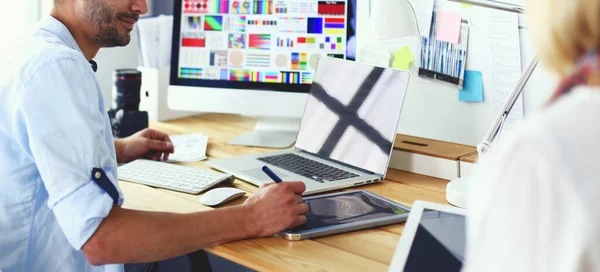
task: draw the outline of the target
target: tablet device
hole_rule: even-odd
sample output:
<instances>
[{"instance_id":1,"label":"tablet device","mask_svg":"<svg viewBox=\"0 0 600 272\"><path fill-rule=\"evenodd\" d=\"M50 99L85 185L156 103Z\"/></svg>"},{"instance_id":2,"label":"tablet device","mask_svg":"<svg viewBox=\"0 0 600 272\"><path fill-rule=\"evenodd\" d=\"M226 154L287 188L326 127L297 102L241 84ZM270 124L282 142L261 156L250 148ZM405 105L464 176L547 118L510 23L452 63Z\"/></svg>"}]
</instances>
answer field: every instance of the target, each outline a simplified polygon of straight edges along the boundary
<instances>
[{"instance_id":1,"label":"tablet device","mask_svg":"<svg viewBox=\"0 0 600 272\"><path fill-rule=\"evenodd\" d=\"M402 222L406 221L410 209L388 199L367 191L360 190L307 197L303 198L304 202L309 205L310 210L307 216L307 223L296 228L285 231L279 234L286 239L291 240L299 240L318 237L357 230Z\"/></svg>"},{"instance_id":2,"label":"tablet device","mask_svg":"<svg viewBox=\"0 0 600 272\"><path fill-rule=\"evenodd\" d=\"M416 201L413 206L391 263L389 271L460 271L463 261L465 251L466 237L466 223L465 210L451 206L420 201Z\"/></svg>"}]
</instances>

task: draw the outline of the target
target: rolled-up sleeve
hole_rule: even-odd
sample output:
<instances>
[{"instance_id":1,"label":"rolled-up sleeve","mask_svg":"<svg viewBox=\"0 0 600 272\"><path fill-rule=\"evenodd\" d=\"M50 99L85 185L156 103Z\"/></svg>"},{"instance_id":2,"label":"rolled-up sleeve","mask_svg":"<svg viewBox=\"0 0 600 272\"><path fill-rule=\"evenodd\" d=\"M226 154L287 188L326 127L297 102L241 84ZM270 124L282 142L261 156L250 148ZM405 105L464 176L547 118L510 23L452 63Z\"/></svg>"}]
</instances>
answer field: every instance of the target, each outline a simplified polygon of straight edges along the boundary
<instances>
[{"instance_id":1,"label":"rolled-up sleeve","mask_svg":"<svg viewBox=\"0 0 600 272\"><path fill-rule=\"evenodd\" d=\"M122 195L118 188L114 145L106 115L103 109L100 90L85 60L75 57L55 60L41 65L29 81L23 83L18 116L26 126L28 145L48 195L48 205L52 210L61 228L69 242L78 251L94 233L102 221L109 213L115 203L122 204ZM109 194L94 178L94 171L102 171L102 180L115 188L117 196Z\"/></svg>"}]
</instances>

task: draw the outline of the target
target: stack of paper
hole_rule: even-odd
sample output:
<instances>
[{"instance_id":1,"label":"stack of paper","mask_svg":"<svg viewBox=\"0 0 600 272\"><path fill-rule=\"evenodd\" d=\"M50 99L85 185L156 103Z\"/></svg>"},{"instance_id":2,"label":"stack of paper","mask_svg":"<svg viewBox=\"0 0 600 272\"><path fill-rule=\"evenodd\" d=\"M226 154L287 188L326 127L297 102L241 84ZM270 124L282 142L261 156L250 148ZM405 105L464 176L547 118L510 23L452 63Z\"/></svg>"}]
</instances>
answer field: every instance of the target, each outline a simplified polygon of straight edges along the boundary
<instances>
[{"instance_id":1,"label":"stack of paper","mask_svg":"<svg viewBox=\"0 0 600 272\"><path fill-rule=\"evenodd\" d=\"M194 162L203 160L207 158L206 153L207 146L208 142L208 136L201 133L194 134L180 135L173 136L169 136L174 146L175 152L169 156L169 162Z\"/></svg>"}]
</instances>

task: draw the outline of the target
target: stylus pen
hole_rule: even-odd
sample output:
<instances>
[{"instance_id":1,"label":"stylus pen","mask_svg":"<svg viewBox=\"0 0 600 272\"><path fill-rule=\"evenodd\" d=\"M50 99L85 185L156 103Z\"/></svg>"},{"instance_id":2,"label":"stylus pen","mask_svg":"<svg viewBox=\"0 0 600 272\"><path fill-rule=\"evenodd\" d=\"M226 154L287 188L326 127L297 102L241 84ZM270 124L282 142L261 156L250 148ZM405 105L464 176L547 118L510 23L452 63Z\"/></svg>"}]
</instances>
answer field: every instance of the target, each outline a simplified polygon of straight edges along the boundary
<instances>
[{"instance_id":1,"label":"stylus pen","mask_svg":"<svg viewBox=\"0 0 600 272\"><path fill-rule=\"evenodd\" d=\"M279 183L282 182L282 179L276 175L273 171L266 166L263 166L262 169L262 171L270 177L275 183Z\"/></svg>"}]
</instances>

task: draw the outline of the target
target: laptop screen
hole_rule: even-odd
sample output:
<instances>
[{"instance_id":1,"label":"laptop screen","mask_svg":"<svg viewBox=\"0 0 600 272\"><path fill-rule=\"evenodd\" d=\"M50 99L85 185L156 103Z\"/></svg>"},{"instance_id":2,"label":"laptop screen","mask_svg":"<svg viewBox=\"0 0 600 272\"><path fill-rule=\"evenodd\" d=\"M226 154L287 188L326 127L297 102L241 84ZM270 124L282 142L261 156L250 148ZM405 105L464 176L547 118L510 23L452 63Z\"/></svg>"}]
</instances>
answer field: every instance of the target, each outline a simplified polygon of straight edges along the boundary
<instances>
[{"instance_id":1,"label":"laptop screen","mask_svg":"<svg viewBox=\"0 0 600 272\"><path fill-rule=\"evenodd\" d=\"M296 144L296 148L382 175L386 172L391 152L402 105L409 78L409 73L392 69L387 69L354 62L329 58L323 58L319 62L310 91Z\"/></svg>"}]
</instances>

